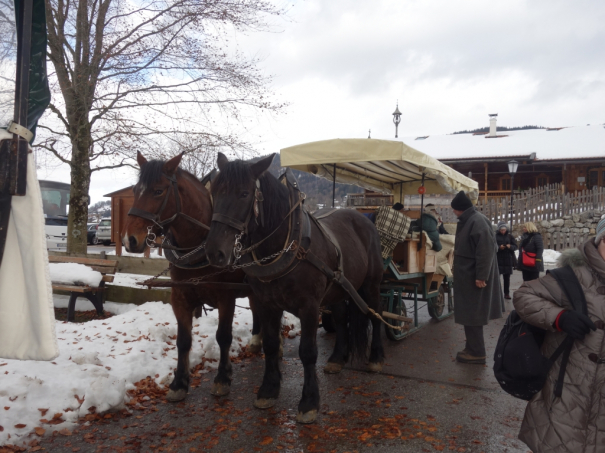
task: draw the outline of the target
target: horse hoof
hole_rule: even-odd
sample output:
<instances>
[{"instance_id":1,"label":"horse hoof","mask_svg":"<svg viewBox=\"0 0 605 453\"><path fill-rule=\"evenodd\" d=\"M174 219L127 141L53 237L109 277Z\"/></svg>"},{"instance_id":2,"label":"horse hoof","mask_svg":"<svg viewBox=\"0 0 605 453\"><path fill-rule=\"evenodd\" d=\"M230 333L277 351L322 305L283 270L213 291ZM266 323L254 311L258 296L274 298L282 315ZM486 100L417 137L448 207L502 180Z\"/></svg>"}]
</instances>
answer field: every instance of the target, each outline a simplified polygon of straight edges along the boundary
<instances>
[{"instance_id":1,"label":"horse hoof","mask_svg":"<svg viewBox=\"0 0 605 453\"><path fill-rule=\"evenodd\" d=\"M340 373L344 366L338 363L328 362L324 368L324 372L328 374L336 374Z\"/></svg>"},{"instance_id":2,"label":"horse hoof","mask_svg":"<svg viewBox=\"0 0 605 453\"><path fill-rule=\"evenodd\" d=\"M248 348L248 351L252 354L258 354L261 352L262 346L261 344L250 344Z\"/></svg>"},{"instance_id":3,"label":"horse hoof","mask_svg":"<svg viewBox=\"0 0 605 453\"><path fill-rule=\"evenodd\" d=\"M367 371L375 373L378 373L382 371L382 363L374 363L370 362L367 366Z\"/></svg>"},{"instance_id":4,"label":"horse hoof","mask_svg":"<svg viewBox=\"0 0 605 453\"><path fill-rule=\"evenodd\" d=\"M276 404L277 400L276 398L259 398L254 401L254 406L259 409L267 409L272 407Z\"/></svg>"},{"instance_id":5,"label":"horse hoof","mask_svg":"<svg viewBox=\"0 0 605 453\"><path fill-rule=\"evenodd\" d=\"M170 402L177 402L181 401L185 399L187 395L187 391L186 389L182 389L174 390L170 389L166 395L166 399Z\"/></svg>"},{"instance_id":6,"label":"horse hoof","mask_svg":"<svg viewBox=\"0 0 605 453\"><path fill-rule=\"evenodd\" d=\"M214 396L220 397L223 396L228 395L230 392L230 386L229 384L219 383L213 383L210 393Z\"/></svg>"},{"instance_id":7,"label":"horse hoof","mask_svg":"<svg viewBox=\"0 0 605 453\"><path fill-rule=\"evenodd\" d=\"M311 410L305 413L299 412L297 413L296 420L297 422L303 424L310 424L315 422L317 418L317 410Z\"/></svg>"}]
</instances>

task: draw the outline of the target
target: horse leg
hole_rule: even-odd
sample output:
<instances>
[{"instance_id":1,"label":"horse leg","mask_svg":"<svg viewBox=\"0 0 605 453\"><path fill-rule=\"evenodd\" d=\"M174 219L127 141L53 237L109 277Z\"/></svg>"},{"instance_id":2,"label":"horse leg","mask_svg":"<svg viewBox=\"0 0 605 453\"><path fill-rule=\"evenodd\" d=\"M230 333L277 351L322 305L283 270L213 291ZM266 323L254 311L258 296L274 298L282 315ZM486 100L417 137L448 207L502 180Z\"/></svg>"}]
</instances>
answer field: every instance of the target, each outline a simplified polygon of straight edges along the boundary
<instances>
[{"instance_id":1,"label":"horse leg","mask_svg":"<svg viewBox=\"0 0 605 453\"><path fill-rule=\"evenodd\" d=\"M382 365L384 361L384 349L382 344L381 331L382 324L380 320L374 317L371 318L372 327L372 338L370 352L369 362L367 366L367 370L373 372L378 372L382 371ZM362 285L360 293L370 308L374 309L378 314L382 311L380 307L381 303L379 283L370 283Z\"/></svg>"},{"instance_id":2,"label":"horse leg","mask_svg":"<svg viewBox=\"0 0 605 453\"><path fill-rule=\"evenodd\" d=\"M223 396L229 394L232 374L232 367L229 355L229 352L232 341L232 328L235 306L235 298L229 297L225 297L218 303L219 315L219 322L216 334L216 339L220 349L220 360L217 374L211 389L211 394L215 396Z\"/></svg>"},{"instance_id":3,"label":"horse leg","mask_svg":"<svg viewBox=\"0 0 605 453\"><path fill-rule=\"evenodd\" d=\"M279 368L280 326L280 322L283 312L280 310L272 310L266 312L261 319L261 326L263 333L263 347L265 354L265 370L262 385L260 386L254 406L260 409L265 409L274 406L279 395L281 382L281 372Z\"/></svg>"},{"instance_id":4,"label":"horse leg","mask_svg":"<svg viewBox=\"0 0 605 453\"><path fill-rule=\"evenodd\" d=\"M320 399L318 381L316 371L316 365L318 353L316 341L316 337L319 320L319 304L315 301L307 299L305 307L301 312L301 337L299 349L299 355L304 368L304 375L303 394L298 406L297 422L305 424L316 422Z\"/></svg>"},{"instance_id":5,"label":"horse leg","mask_svg":"<svg viewBox=\"0 0 605 453\"><path fill-rule=\"evenodd\" d=\"M336 339L333 352L324 368L324 372L330 374L335 374L341 371L348 359L348 338L347 315L347 310L346 303L343 302L330 305L334 327L336 332Z\"/></svg>"},{"instance_id":6,"label":"horse leg","mask_svg":"<svg viewBox=\"0 0 605 453\"><path fill-rule=\"evenodd\" d=\"M175 402L183 400L186 396L188 392L190 378L189 355L192 343L192 329L193 309L187 305L185 294L174 287L171 296L171 302L178 326L176 343L178 352L178 360L174 378L169 387L169 391L166 397L168 401Z\"/></svg>"},{"instance_id":7,"label":"horse leg","mask_svg":"<svg viewBox=\"0 0 605 453\"><path fill-rule=\"evenodd\" d=\"M252 332L252 336L249 343L248 349L251 353L255 354L260 353L262 346L262 334L260 321L257 312L254 302L253 296L249 296L249 302L252 313L253 321Z\"/></svg>"}]
</instances>

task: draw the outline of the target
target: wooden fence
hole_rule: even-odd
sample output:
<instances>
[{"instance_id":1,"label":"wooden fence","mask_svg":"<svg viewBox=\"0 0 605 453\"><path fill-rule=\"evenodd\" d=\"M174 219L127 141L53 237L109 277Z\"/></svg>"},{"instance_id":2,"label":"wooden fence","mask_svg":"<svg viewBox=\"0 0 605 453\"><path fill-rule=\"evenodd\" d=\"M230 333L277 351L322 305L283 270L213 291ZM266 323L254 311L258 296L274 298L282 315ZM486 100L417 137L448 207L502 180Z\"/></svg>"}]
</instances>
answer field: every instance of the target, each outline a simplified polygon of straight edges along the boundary
<instances>
[{"instance_id":1,"label":"wooden fence","mask_svg":"<svg viewBox=\"0 0 605 453\"><path fill-rule=\"evenodd\" d=\"M514 194L513 195L513 205L511 210L510 197L503 197L499 199L493 198L486 200L479 200L476 208L494 223L505 221L513 227L528 222L536 223L545 220L555 220L569 215L578 214L590 210L605 210L605 188L601 187L565 194L561 193L559 185L551 185ZM451 209L441 209L440 213L444 222L456 222L456 218Z\"/></svg>"}]
</instances>

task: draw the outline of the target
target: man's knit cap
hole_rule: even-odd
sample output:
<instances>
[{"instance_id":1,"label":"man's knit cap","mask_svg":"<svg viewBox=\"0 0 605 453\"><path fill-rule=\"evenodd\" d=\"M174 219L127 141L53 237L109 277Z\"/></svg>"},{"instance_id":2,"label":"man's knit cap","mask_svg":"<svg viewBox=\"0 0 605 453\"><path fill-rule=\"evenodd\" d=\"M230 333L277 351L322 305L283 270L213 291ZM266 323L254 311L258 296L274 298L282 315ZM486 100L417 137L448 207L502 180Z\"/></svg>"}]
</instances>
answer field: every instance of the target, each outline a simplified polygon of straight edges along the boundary
<instances>
[{"instance_id":1,"label":"man's knit cap","mask_svg":"<svg viewBox=\"0 0 605 453\"><path fill-rule=\"evenodd\" d=\"M469 197L465 193L464 191L460 191L454 198L451 203L451 207L458 211L464 211L474 206L473 205Z\"/></svg>"}]
</instances>

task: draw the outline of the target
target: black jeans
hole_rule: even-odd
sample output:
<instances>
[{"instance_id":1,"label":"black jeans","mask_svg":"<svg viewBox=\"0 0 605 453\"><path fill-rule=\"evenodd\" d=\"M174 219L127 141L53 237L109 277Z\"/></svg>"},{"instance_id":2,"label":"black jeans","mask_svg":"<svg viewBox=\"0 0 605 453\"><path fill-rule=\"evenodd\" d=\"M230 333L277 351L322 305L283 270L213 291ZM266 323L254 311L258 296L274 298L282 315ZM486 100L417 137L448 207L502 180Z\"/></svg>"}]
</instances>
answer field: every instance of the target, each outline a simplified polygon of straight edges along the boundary
<instances>
[{"instance_id":1,"label":"black jeans","mask_svg":"<svg viewBox=\"0 0 605 453\"><path fill-rule=\"evenodd\" d=\"M534 280L539 278L539 271L530 271L524 270L522 271L523 281L529 281Z\"/></svg>"},{"instance_id":2,"label":"black jeans","mask_svg":"<svg viewBox=\"0 0 605 453\"><path fill-rule=\"evenodd\" d=\"M483 326L464 326L466 339L466 349L470 355L477 357L485 357L486 353L484 341Z\"/></svg>"},{"instance_id":3,"label":"black jeans","mask_svg":"<svg viewBox=\"0 0 605 453\"><path fill-rule=\"evenodd\" d=\"M511 274L502 274L504 283L503 287L505 296L506 295L509 295L510 285L510 280Z\"/></svg>"}]
</instances>

